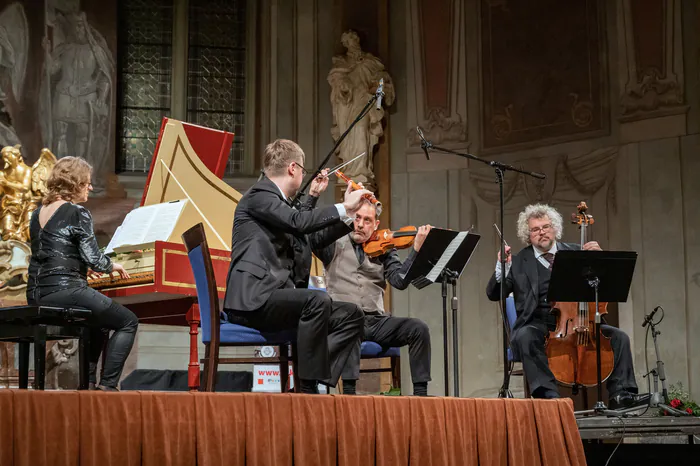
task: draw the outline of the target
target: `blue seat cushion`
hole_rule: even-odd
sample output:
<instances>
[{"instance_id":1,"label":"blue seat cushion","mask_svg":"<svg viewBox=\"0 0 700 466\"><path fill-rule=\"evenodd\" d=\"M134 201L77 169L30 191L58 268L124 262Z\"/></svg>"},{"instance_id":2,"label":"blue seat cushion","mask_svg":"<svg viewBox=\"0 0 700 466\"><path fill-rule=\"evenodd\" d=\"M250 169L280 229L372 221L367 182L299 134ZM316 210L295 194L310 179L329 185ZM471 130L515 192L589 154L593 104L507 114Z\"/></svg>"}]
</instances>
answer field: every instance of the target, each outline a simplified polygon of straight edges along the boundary
<instances>
[{"instance_id":1,"label":"blue seat cushion","mask_svg":"<svg viewBox=\"0 0 700 466\"><path fill-rule=\"evenodd\" d=\"M374 357L400 357L400 349L397 347L384 348L380 345L374 342L370 341L364 341L361 345L361 357L365 358Z\"/></svg>"},{"instance_id":2,"label":"blue seat cushion","mask_svg":"<svg viewBox=\"0 0 700 466\"><path fill-rule=\"evenodd\" d=\"M279 332L261 332L252 328L246 327L241 325L222 322L220 328L220 342L231 344L249 344L253 345L260 344L269 344L292 343L296 341L297 332L296 329L292 329ZM204 341L204 343L209 343L209 341Z\"/></svg>"}]
</instances>

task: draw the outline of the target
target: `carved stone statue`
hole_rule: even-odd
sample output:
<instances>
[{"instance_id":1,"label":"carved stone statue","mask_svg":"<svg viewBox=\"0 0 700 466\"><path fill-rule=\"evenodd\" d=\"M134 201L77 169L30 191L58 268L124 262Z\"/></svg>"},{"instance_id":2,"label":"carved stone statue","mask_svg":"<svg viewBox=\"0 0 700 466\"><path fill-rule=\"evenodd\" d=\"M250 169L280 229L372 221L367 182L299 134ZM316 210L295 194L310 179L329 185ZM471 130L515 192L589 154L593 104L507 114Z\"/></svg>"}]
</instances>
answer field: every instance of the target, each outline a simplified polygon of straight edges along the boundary
<instances>
[{"instance_id":1,"label":"carved stone statue","mask_svg":"<svg viewBox=\"0 0 700 466\"><path fill-rule=\"evenodd\" d=\"M376 92L380 79L384 79L384 95L383 104L391 106L395 97L393 84L381 61L370 53L362 51L358 35L353 31L347 31L341 35L341 42L347 50L346 54L333 57L333 66L327 78L331 88L331 101L333 116L332 137L336 142L347 129ZM337 154L341 162L346 162L366 151L366 155L345 167L342 171L356 182L362 182L366 188L375 190L372 158L374 148L383 134L382 121L384 117L384 109L373 104L368 114L354 126L339 147Z\"/></svg>"},{"instance_id":2,"label":"carved stone statue","mask_svg":"<svg viewBox=\"0 0 700 466\"><path fill-rule=\"evenodd\" d=\"M37 209L37 202L42 198L46 191L46 180L57 159L48 149L43 149L37 162L31 167L25 165L19 146L6 146L0 152L4 166L0 172L0 194L2 198L0 202L1 233L3 241L14 240L26 243L29 239L29 224L32 212Z\"/></svg>"},{"instance_id":3,"label":"carved stone statue","mask_svg":"<svg viewBox=\"0 0 700 466\"><path fill-rule=\"evenodd\" d=\"M0 101L3 105L0 109L0 146L19 144L20 140L13 127L12 123L17 116L17 112L21 111L19 105L22 101L23 87L27 65L29 39L27 21L23 7L18 1L7 6L0 14Z\"/></svg>"},{"instance_id":4,"label":"carved stone statue","mask_svg":"<svg viewBox=\"0 0 700 466\"><path fill-rule=\"evenodd\" d=\"M114 59L103 36L89 23L84 12L61 9L59 4L53 14L58 40L51 45L45 37L44 45L47 49L48 85L42 86L42 92L50 94L42 97L41 104L49 107L43 123L44 143L53 149L59 158L69 155L83 157L92 164L95 175L94 181L96 192L102 191L106 180L105 175L109 170L109 147L112 113L111 108L115 68Z\"/></svg>"}]
</instances>

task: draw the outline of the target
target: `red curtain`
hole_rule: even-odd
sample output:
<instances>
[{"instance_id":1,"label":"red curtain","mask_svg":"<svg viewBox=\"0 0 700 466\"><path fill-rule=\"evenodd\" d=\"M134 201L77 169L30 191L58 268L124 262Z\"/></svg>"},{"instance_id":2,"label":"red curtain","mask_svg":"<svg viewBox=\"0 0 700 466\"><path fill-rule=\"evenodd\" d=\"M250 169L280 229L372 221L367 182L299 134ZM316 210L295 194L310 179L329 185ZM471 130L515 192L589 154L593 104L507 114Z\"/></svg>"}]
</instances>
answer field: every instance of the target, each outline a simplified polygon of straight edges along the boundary
<instances>
[{"instance_id":1,"label":"red curtain","mask_svg":"<svg viewBox=\"0 0 700 466\"><path fill-rule=\"evenodd\" d=\"M342 465L446 465L469 464L492 465L586 465L583 448L576 424L571 400L472 399L364 396L324 396L320 395L129 392L114 393L92 392L0 390L0 466L37 465L207 465Z\"/></svg>"}]
</instances>

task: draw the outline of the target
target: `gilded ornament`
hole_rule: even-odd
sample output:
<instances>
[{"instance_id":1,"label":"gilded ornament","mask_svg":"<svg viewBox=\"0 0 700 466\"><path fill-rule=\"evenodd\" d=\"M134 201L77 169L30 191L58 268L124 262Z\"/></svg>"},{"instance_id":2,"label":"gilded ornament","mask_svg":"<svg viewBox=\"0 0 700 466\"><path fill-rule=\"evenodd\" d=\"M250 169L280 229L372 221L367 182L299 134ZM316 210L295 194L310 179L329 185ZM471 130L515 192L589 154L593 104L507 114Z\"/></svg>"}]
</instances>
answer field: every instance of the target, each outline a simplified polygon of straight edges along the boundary
<instances>
[{"instance_id":1,"label":"gilded ornament","mask_svg":"<svg viewBox=\"0 0 700 466\"><path fill-rule=\"evenodd\" d=\"M0 153L5 166L0 171L0 193L2 197L0 201L1 231L3 241L14 240L22 242L29 242L29 224L33 210L37 210L38 204L46 192L46 182L51 171L57 160L53 153L48 149L43 149L37 162L31 167L25 164L19 145L3 147Z\"/></svg>"}]
</instances>

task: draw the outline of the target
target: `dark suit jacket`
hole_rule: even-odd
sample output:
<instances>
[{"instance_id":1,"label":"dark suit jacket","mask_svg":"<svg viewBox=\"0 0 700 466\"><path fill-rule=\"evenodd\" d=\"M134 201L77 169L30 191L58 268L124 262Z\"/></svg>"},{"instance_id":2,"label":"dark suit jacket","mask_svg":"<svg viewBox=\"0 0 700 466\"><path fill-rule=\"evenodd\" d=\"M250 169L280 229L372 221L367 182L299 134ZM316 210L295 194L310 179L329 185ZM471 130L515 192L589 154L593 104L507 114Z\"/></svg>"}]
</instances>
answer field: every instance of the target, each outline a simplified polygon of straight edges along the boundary
<instances>
[{"instance_id":1,"label":"dark suit jacket","mask_svg":"<svg viewBox=\"0 0 700 466\"><path fill-rule=\"evenodd\" d=\"M336 209L333 205L314 210L307 206L298 210L293 209L283 197L277 186L267 178L263 178L250 188L240 200L235 213L231 249L231 262L228 274L224 308L229 310L250 311L258 309L267 301L274 290L288 286L290 277L295 283L301 278L293 276L304 273L303 266L295 266L296 261L303 259L309 261L306 272L307 280L311 261L310 247L304 245L304 236L332 225L343 224Z\"/></svg>"},{"instance_id":2,"label":"dark suit jacket","mask_svg":"<svg viewBox=\"0 0 700 466\"><path fill-rule=\"evenodd\" d=\"M535 256L533 248L531 244L512 257L512 261L508 275L505 281L505 295L508 296L512 291L514 298L517 316L513 330L520 328L532 321L534 312L537 308L539 292L537 265L538 261ZM496 281L495 271L487 285L486 292L489 299L493 301L500 301L500 288L501 284ZM557 242L557 250L580 250L580 245L572 243L565 243Z\"/></svg>"},{"instance_id":3,"label":"dark suit jacket","mask_svg":"<svg viewBox=\"0 0 700 466\"><path fill-rule=\"evenodd\" d=\"M312 261L313 246L318 245L322 247L326 247L333 244L340 238L352 231L352 227L347 225L342 221L330 225L322 229L307 235L290 235L294 241L295 255L295 260L293 272L293 280L297 288L307 288L308 286ZM318 197L308 196L305 202L299 210L303 211L315 209L318 199Z\"/></svg>"}]
</instances>

